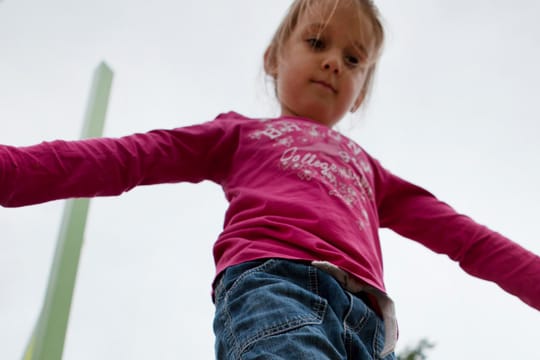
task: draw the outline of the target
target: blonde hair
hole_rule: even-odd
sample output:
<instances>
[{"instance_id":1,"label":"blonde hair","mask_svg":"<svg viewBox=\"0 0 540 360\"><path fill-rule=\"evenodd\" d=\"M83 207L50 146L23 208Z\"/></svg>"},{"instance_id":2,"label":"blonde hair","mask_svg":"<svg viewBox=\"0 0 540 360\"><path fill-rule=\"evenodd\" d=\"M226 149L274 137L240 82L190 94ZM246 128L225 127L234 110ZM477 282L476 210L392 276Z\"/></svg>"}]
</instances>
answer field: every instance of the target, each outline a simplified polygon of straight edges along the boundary
<instances>
[{"instance_id":1,"label":"blonde hair","mask_svg":"<svg viewBox=\"0 0 540 360\"><path fill-rule=\"evenodd\" d=\"M367 20L367 24L361 26L367 34L362 34L363 37L368 36L369 38L368 50L369 64L364 85L362 91L362 95L364 99L368 96L371 91L377 63L384 44L384 29L382 25L380 14L378 9L371 0L333 0L334 2L332 10L329 16L330 19L340 3L346 1L358 9L358 21ZM312 9L314 3L321 1L331 1L329 0L295 0L291 5L283 20L277 29L265 53L264 69L267 75L271 76L275 82L274 68L278 61L280 55L285 44L298 24L299 20L304 14Z\"/></svg>"}]
</instances>

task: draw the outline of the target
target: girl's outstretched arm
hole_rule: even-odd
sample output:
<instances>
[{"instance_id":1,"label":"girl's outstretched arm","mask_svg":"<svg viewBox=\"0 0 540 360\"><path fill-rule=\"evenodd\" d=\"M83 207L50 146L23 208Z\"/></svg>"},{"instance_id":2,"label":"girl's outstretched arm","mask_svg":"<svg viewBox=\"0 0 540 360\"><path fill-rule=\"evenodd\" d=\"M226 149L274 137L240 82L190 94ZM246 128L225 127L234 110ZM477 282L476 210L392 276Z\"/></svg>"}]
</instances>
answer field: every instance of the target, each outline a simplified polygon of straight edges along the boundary
<instances>
[{"instance_id":1,"label":"girl's outstretched arm","mask_svg":"<svg viewBox=\"0 0 540 360\"><path fill-rule=\"evenodd\" d=\"M118 195L139 185L185 181L198 182L207 179L219 182L221 175L228 163L227 159L215 160L217 155L232 152L224 151L223 147L236 142L226 141L231 132L232 127L225 129L218 120L203 124L170 130L159 130L117 138L99 138L76 141L54 141L26 147L16 147L0 145L0 205L6 207L24 206L59 199L79 197L109 196Z\"/></svg>"},{"instance_id":2,"label":"girl's outstretched arm","mask_svg":"<svg viewBox=\"0 0 540 360\"><path fill-rule=\"evenodd\" d=\"M419 242L435 252L445 254L458 263L468 273L479 278L495 282L506 291L516 296L529 305L540 310L540 257L500 234L477 223L467 216L458 213L451 207L438 199L429 192L390 173L374 161L377 202L381 227L388 227L401 235Z\"/></svg>"}]
</instances>

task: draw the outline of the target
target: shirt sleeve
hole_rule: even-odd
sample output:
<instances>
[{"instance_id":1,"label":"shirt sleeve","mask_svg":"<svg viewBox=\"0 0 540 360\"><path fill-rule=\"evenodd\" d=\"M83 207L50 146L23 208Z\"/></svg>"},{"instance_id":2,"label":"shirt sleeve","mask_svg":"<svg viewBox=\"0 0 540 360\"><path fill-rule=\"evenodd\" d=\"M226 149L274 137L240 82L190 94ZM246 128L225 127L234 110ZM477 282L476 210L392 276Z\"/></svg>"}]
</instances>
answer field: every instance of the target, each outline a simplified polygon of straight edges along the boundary
<instances>
[{"instance_id":1,"label":"shirt sleeve","mask_svg":"<svg viewBox=\"0 0 540 360\"><path fill-rule=\"evenodd\" d=\"M118 195L139 185L180 182L199 182L205 179L220 183L230 163L230 155L234 153L235 139L235 127L228 124L227 120L219 119L198 125L170 130L157 130L142 134L136 134L120 138L99 138L76 141L54 141L26 147L16 147L0 145L0 206L11 207L35 204L57 199L80 197L86 197Z\"/></svg>"},{"instance_id":2,"label":"shirt sleeve","mask_svg":"<svg viewBox=\"0 0 540 360\"><path fill-rule=\"evenodd\" d=\"M496 283L507 292L516 296L529 305L540 311L540 257L500 234L477 223L469 217L458 213L451 207L438 199L429 192L394 175L383 168L375 161L375 176L376 196L380 222L380 226L388 228L407 238L417 241L435 252L448 255L452 260L457 261L466 272L476 277Z\"/></svg>"}]
</instances>

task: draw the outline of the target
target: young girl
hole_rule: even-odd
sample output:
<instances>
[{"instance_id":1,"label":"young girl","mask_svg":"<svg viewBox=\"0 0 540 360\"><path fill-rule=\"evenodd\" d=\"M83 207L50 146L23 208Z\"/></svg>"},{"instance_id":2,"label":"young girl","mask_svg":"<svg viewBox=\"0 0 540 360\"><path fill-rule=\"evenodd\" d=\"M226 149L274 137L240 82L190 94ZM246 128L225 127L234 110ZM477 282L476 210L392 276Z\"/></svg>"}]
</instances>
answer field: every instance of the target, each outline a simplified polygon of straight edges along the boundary
<instances>
[{"instance_id":1,"label":"young girl","mask_svg":"<svg viewBox=\"0 0 540 360\"><path fill-rule=\"evenodd\" d=\"M223 230L215 244L216 278L214 282L216 350L218 359L392 359L397 336L397 328L392 301L384 286L378 228L387 227L459 262L465 270L475 276L493 281L534 308L540 309L540 258L500 235L459 214L424 190L393 175L357 144L332 129L346 113L360 108L369 92L384 36L375 7L367 0L299 0L294 2L265 53L264 69L275 81L275 91L281 107L281 117L272 119L251 119L233 112L222 114L209 123L166 131L161 130L114 139L95 139L72 142L57 141L24 148L0 146L0 205L5 206L24 206L62 198L117 195L139 185L185 181L196 182L208 179L221 185L229 202Z\"/></svg>"}]
</instances>

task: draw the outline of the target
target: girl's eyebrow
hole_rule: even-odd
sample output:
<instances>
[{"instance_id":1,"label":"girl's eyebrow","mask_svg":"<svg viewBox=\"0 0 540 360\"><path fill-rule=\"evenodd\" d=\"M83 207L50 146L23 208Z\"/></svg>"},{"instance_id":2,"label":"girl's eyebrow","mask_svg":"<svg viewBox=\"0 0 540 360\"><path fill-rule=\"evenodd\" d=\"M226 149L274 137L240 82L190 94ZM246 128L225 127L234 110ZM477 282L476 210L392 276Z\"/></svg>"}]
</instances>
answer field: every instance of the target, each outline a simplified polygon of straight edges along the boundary
<instances>
[{"instance_id":1,"label":"girl's eyebrow","mask_svg":"<svg viewBox=\"0 0 540 360\"><path fill-rule=\"evenodd\" d=\"M318 33L319 34L323 32L328 25L329 24L317 23L312 23L304 26L303 32L317 31Z\"/></svg>"}]
</instances>

